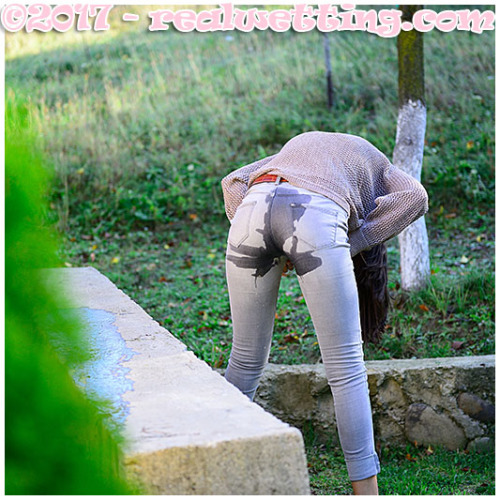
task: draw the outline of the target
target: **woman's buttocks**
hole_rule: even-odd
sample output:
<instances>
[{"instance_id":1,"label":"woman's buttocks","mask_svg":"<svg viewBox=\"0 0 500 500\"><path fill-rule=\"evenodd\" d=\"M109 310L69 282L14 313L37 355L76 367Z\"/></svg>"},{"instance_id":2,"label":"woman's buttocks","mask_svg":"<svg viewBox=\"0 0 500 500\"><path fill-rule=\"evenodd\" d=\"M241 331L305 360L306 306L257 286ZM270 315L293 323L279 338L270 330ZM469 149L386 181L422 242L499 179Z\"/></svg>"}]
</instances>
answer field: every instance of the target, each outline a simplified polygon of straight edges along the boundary
<instances>
[{"instance_id":1,"label":"woman's buttocks","mask_svg":"<svg viewBox=\"0 0 500 500\"><path fill-rule=\"evenodd\" d=\"M256 266L256 276L261 276L273 266L276 258L286 256L294 265L299 277L321 266L322 261L325 256L324 252L336 252L335 260L339 262L351 262L350 257L347 230L348 213L335 202L320 194L286 183L277 184L271 183L260 183L251 187L237 210L232 222L228 237L228 260L247 268Z\"/></svg>"},{"instance_id":2,"label":"woman's buttocks","mask_svg":"<svg viewBox=\"0 0 500 500\"><path fill-rule=\"evenodd\" d=\"M307 251L347 244L347 226L348 214L339 204L321 194L285 182L280 184L268 183L261 183L251 186L242 203L242 207L249 207L245 210L251 219L250 226L255 225L254 229L265 230L276 245L285 249L291 245L301 251Z\"/></svg>"}]
</instances>

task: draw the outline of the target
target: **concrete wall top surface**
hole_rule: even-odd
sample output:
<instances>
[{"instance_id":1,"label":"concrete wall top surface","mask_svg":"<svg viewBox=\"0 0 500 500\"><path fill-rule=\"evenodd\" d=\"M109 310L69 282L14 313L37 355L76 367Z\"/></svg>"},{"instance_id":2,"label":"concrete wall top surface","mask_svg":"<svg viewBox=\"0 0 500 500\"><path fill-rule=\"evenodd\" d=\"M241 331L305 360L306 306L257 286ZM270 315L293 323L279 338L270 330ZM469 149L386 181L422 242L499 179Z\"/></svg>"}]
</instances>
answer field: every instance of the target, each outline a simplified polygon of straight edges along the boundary
<instances>
[{"instance_id":1,"label":"concrete wall top surface","mask_svg":"<svg viewBox=\"0 0 500 500\"><path fill-rule=\"evenodd\" d=\"M84 308L111 313L114 317L114 326L134 354L121 364L129 370L127 376L133 383L133 389L121 395L127 405L127 415L125 421L126 452L138 477L152 493L244 494L289 493L308 494L308 477L302 435L298 430L284 423L251 401L215 371L199 359L109 280L95 269L90 268L67 268L48 270L47 275L51 286L62 289L74 308ZM222 460L223 449L237 458L225 470L214 468ZM252 454L262 456L261 463L252 463L243 458ZM284 452L290 456L279 466L276 461ZM234 478L229 483L227 477L214 480L214 473ZM255 481L249 481L248 475L252 468ZM273 467L279 471L280 478L272 473ZM205 464L201 471L197 461Z\"/></svg>"}]
</instances>

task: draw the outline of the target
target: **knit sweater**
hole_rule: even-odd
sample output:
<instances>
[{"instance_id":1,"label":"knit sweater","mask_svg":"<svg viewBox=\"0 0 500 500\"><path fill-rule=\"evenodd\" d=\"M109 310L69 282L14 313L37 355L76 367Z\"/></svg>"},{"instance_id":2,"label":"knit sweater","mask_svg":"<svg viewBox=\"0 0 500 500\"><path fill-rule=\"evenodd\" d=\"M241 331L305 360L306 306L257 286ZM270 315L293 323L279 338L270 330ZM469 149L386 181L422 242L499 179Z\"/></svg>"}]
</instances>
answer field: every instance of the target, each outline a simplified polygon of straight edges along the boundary
<instances>
[{"instance_id":1,"label":"knit sweater","mask_svg":"<svg viewBox=\"0 0 500 500\"><path fill-rule=\"evenodd\" d=\"M277 154L267 157L235 170L222 180L222 186L227 217L231 220L253 181L263 174L273 174L281 176L291 184L323 195L333 200L345 209L349 215L348 230L352 256L387 240L400 232L428 210L428 199L426 191L418 181L393 165L377 148L363 138L349 134L322 132L306 132L289 140Z\"/></svg>"}]
</instances>

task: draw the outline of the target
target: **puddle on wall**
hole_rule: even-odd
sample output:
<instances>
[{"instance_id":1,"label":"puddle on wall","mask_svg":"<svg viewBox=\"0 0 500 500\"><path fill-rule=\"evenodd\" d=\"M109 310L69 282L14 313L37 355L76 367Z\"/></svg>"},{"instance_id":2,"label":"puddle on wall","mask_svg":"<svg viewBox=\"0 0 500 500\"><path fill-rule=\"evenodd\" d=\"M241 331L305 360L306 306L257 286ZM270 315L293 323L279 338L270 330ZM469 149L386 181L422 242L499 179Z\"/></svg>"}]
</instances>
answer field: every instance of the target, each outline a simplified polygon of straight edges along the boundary
<instances>
[{"instance_id":1,"label":"puddle on wall","mask_svg":"<svg viewBox=\"0 0 500 500\"><path fill-rule=\"evenodd\" d=\"M71 374L77 385L92 399L97 401L99 410L104 414L108 416L111 426L122 427L129 412L128 403L122 398L126 392L133 390L133 381L127 377L131 370L122 364L130 360L136 353L129 348L114 325L115 315L107 311L87 308L71 309L79 318L82 326L81 330L90 353L89 359L78 366L72 368ZM58 342L58 349L65 350L65 346Z\"/></svg>"}]
</instances>

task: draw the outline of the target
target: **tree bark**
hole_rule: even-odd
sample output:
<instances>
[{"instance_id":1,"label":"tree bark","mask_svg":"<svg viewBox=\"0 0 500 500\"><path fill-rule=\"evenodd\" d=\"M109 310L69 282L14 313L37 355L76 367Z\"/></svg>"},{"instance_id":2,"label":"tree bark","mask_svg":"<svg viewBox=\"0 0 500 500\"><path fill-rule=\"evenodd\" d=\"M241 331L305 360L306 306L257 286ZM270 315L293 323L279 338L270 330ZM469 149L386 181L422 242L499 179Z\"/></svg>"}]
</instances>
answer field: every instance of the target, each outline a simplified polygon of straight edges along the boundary
<instances>
[{"instance_id":1,"label":"tree bark","mask_svg":"<svg viewBox=\"0 0 500 500\"><path fill-rule=\"evenodd\" d=\"M326 31L323 35L324 46L325 62L326 71L327 89L327 97L328 107L330 110L333 106L334 99L334 95L332 79L332 72L330 54L330 50L328 34Z\"/></svg>"},{"instance_id":2,"label":"tree bark","mask_svg":"<svg viewBox=\"0 0 500 500\"><path fill-rule=\"evenodd\" d=\"M426 111L424 95L424 73L423 34L415 30L401 32L397 39L399 73L398 77L399 97L399 109L395 148L393 154L393 164L420 181L421 177L426 120ZM402 232L398 237L400 248L401 285L404 290L417 290L425 287L429 283L430 271L429 250L425 219L422 217ZM402 5L402 21L411 21L413 15L421 6Z\"/></svg>"}]
</instances>

